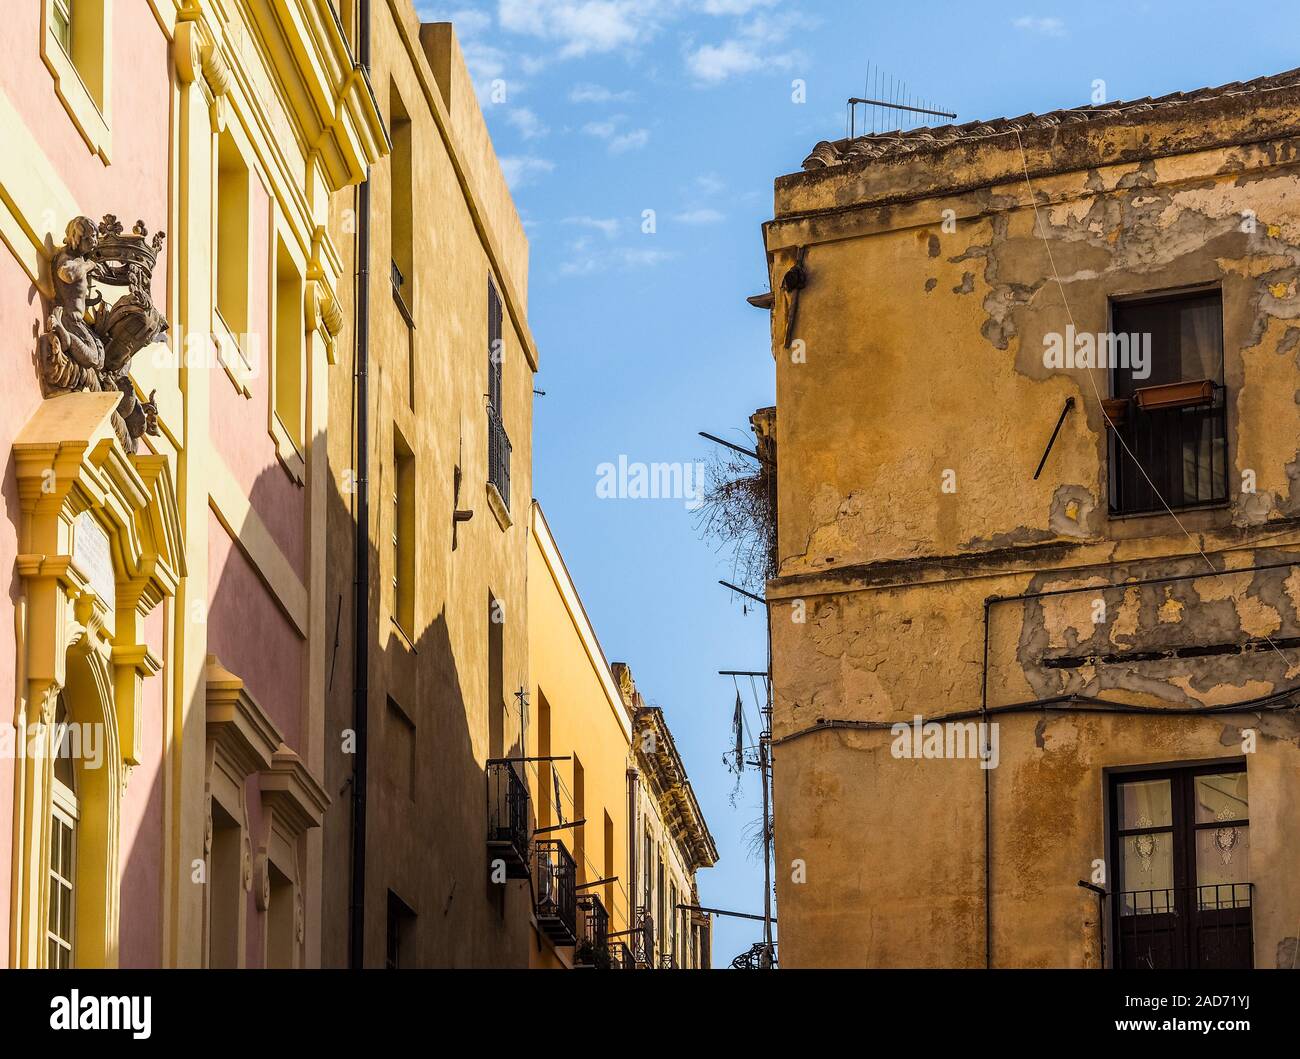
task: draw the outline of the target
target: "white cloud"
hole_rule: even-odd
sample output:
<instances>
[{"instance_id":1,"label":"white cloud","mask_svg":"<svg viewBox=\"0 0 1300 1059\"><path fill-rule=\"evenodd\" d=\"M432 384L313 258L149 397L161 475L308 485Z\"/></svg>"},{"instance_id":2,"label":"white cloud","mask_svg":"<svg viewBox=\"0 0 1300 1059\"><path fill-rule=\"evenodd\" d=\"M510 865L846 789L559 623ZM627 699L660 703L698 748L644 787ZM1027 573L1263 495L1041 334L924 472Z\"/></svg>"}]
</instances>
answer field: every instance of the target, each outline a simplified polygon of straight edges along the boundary
<instances>
[{"instance_id":1,"label":"white cloud","mask_svg":"<svg viewBox=\"0 0 1300 1059\"><path fill-rule=\"evenodd\" d=\"M587 122L583 125L581 130L584 134L607 141L609 153L616 154L643 148L648 142L650 135L649 129L641 128L618 132L627 116L619 114L603 120Z\"/></svg>"},{"instance_id":2,"label":"white cloud","mask_svg":"<svg viewBox=\"0 0 1300 1059\"><path fill-rule=\"evenodd\" d=\"M467 66L473 79L477 82L492 80L501 76L506 68L506 53L497 47L477 42L466 42L461 45Z\"/></svg>"},{"instance_id":3,"label":"white cloud","mask_svg":"<svg viewBox=\"0 0 1300 1059\"><path fill-rule=\"evenodd\" d=\"M519 133L524 140L538 139L546 136L550 130L531 109L524 107L516 107L507 113L506 119Z\"/></svg>"},{"instance_id":4,"label":"white cloud","mask_svg":"<svg viewBox=\"0 0 1300 1059\"><path fill-rule=\"evenodd\" d=\"M648 142L650 135L648 129L640 128L614 137L610 141L608 150L612 153L620 153L643 148Z\"/></svg>"},{"instance_id":5,"label":"white cloud","mask_svg":"<svg viewBox=\"0 0 1300 1059\"><path fill-rule=\"evenodd\" d=\"M590 83L582 83L574 86L569 93L569 101L575 103L600 103L618 101L624 101L632 97L630 91L615 92L602 85Z\"/></svg>"},{"instance_id":6,"label":"white cloud","mask_svg":"<svg viewBox=\"0 0 1300 1059\"><path fill-rule=\"evenodd\" d=\"M672 259L677 256L674 252L645 248L622 248L616 256L618 261L626 268L643 267L652 267Z\"/></svg>"},{"instance_id":7,"label":"white cloud","mask_svg":"<svg viewBox=\"0 0 1300 1059\"><path fill-rule=\"evenodd\" d=\"M656 33L663 17L673 5L670 0L500 0L498 10L500 24L504 29L558 43L560 58L572 58L627 49L646 42Z\"/></svg>"},{"instance_id":8,"label":"white cloud","mask_svg":"<svg viewBox=\"0 0 1300 1059\"><path fill-rule=\"evenodd\" d=\"M1051 37L1062 37L1066 36L1065 25L1062 19L1055 17L1022 16L1012 21L1015 28Z\"/></svg>"},{"instance_id":9,"label":"white cloud","mask_svg":"<svg viewBox=\"0 0 1300 1059\"><path fill-rule=\"evenodd\" d=\"M532 156L507 156L500 159L500 164L508 186L513 190L527 185L539 177L552 172L556 165L548 159Z\"/></svg>"},{"instance_id":10,"label":"white cloud","mask_svg":"<svg viewBox=\"0 0 1300 1059\"><path fill-rule=\"evenodd\" d=\"M462 41L486 31L493 24L490 13L474 8L462 8L449 11L422 4L417 6L417 14L422 22L451 22L457 35Z\"/></svg>"},{"instance_id":11,"label":"white cloud","mask_svg":"<svg viewBox=\"0 0 1300 1059\"><path fill-rule=\"evenodd\" d=\"M706 173L697 177L695 182L700 191L707 195L711 195L719 193L725 189L725 184L717 174L713 173Z\"/></svg>"},{"instance_id":12,"label":"white cloud","mask_svg":"<svg viewBox=\"0 0 1300 1059\"><path fill-rule=\"evenodd\" d=\"M778 52L771 49L788 39L795 30L816 28L820 20L792 11L773 14L760 13L737 27L735 35L717 44L706 44L686 54L687 69L697 81L706 84L717 84L732 77L748 74L763 68L788 69L800 58L799 52ZM721 0L741 4L745 0ZM760 5L750 3L746 10Z\"/></svg>"},{"instance_id":13,"label":"white cloud","mask_svg":"<svg viewBox=\"0 0 1300 1059\"><path fill-rule=\"evenodd\" d=\"M571 256L560 268L561 274L571 276L587 275L598 272L621 271L654 267L676 257L676 253L655 248L622 246L593 251L588 240L576 240L569 248Z\"/></svg>"},{"instance_id":14,"label":"white cloud","mask_svg":"<svg viewBox=\"0 0 1300 1059\"><path fill-rule=\"evenodd\" d=\"M755 8L772 6L777 0L705 0L703 7L704 13L712 15L745 15Z\"/></svg>"},{"instance_id":15,"label":"white cloud","mask_svg":"<svg viewBox=\"0 0 1300 1059\"><path fill-rule=\"evenodd\" d=\"M706 83L719 83L733 76L752 72L762 66L762 60L754 46L736 39L730 39L719 45L704 45L687 55L687 68L695 78Z\"/></svg>"},{"instance_id":16,"label":"white cloud","mask_svg":"<svg viewBox=\"0 0 1300 1059\"><path fill-rule=\"evenodd\" d=\"M689 225L705 225L719 223L726 218L720 211L708 208L698 208L676 214L673 219L679 223Z\"/></svg>"},{"instance_id":17,"label":"white cloud","mask_svg":"<svg viewBox=\"0 0 1300 1059\"><path fill-rule=\"evenodd\" d=\"M618 234L620 223L617 219L609 218L598 218L587 216L567 217L564 223L593 229L602 233L606 238L611 239Z\"/></svg>"}]
</instances>

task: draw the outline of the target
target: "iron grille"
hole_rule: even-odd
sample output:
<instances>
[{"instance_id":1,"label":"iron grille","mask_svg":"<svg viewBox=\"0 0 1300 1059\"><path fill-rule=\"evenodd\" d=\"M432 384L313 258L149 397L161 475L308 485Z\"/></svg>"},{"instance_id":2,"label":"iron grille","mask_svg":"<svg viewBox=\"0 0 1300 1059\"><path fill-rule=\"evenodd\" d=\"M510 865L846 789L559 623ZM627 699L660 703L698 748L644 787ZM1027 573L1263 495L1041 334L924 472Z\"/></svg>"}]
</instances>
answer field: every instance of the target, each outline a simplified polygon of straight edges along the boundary
<instances>
[{"instance_id":1,"label":"iron grille","mask_svg":"<svg viewBox=\"0 0 1300 1059\"><path fill-rule=\"evenodd\" d=\"M510 506L510 480L512 447L499 412L497 408L490 404L487 410L489 446L489 471L488 480L498 491L508 511Z\"/></svg>"},{"instance_id":2,"label":"iron grille","mask_svg":"<svg viewBox=\"0 0 1300 1059\"><path fill-rule=\"evenodd\" d=\"M1224 387L1215 385L1213 401L1203 405L1143 410L1133 401L1118 428L1118 437L1111 439L1111 513L1124 515L1164 512L1161 496L1174 510L1226 503L1227 497L1226 403Z\"/></svg>"},{"instance_id":3,"label":"iron grille","mask_svg":"<svg viewBox=\"0 0 1300 1059\"><path fill-rule=\"evenodd\" d=\"M1253 883L1225 883L1116 893L1115 920L1118 945L1116 965L1128 969L1248 969L1253 967Z\"/></svg>"}]
</instances>

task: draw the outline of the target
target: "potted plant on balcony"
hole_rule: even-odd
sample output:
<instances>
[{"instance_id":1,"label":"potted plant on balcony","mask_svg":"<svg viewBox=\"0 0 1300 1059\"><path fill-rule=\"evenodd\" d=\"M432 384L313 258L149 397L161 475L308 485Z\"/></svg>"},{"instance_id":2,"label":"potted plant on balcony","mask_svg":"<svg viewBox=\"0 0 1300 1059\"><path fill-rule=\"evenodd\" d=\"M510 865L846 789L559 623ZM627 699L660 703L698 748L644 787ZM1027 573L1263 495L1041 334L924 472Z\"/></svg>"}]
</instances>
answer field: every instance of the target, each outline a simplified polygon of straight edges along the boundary
<instances>
[{"instance_id":1,"label":"potted plant on balcony","mask_svg":"<svg viewBox=\"0 0 1300 1059\"><path fill-rule=\"evenodd\" d=\"M574 966L593 967L600 970L608 970L611 966L610 952L608 946L598 945L590 939L583 938L576 946L574 956Z\"/></svg>"}]
</instances>

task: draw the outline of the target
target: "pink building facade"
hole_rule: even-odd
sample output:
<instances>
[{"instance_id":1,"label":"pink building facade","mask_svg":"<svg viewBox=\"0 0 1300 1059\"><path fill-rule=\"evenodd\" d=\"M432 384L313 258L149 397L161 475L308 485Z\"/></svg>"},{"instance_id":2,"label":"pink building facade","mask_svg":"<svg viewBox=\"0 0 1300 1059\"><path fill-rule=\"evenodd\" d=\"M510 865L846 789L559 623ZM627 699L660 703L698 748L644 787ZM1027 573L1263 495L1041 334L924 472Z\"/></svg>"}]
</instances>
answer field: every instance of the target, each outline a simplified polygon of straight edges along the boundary
<instances>
[{"instance_id":1,"label":"pink building facade","mask_svg":"<svg viewBox=\"0 0 1300 1059\"><path fill-rule=\"evenodd\" d=\"M326 385L339 329L339 255L326 230L330 195L360 180L386 147L373 99L327 2L301 0L16 0L0 43L0 322L10 367L0 395L0 451L5 452L0 568L10 572L0 631L0 688L10 705L0 748L0 855L10 866L0 890L0 914L9 929L6 966L309 966L320 963L320 820L331 798L320 784L325 752L338 752L342 733L325 733L322 707L332 609L325 598L324 503L340 492L325 463ZM165 332L140 331L151 309L168 322Z\"/></svg>"}]
</instances>

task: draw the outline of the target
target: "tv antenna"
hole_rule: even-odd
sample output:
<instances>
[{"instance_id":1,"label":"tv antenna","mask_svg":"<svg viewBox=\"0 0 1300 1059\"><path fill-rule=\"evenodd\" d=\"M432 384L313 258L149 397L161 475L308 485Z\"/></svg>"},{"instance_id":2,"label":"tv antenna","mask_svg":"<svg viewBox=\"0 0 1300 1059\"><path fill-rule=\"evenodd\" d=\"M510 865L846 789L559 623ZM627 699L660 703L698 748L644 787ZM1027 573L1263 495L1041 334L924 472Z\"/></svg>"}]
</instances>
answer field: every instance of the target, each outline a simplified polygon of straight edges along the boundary
<instances>
[{"instance_id":1,"label":"tv antenna","mask_svg":"<svg viewBox=\"0 0 1300 1059\"><path fill-rule=\"evenodd\" d=\"M857 106L862 105L869 107L871 131L867 133L865 118L863 135L874 135L887 130L881 127L889 123L889 116L894 113L902 114L906 128L916 127L921 115L945 118L951 120L957 117L956 113L942 109L927 98L914 97L906 83L868 62L863 96L850 97L847 102L848 111L847 120L849 139L856 138ZM904 124L894 126L901 129Z\"/></svg>"}]
</instances>

